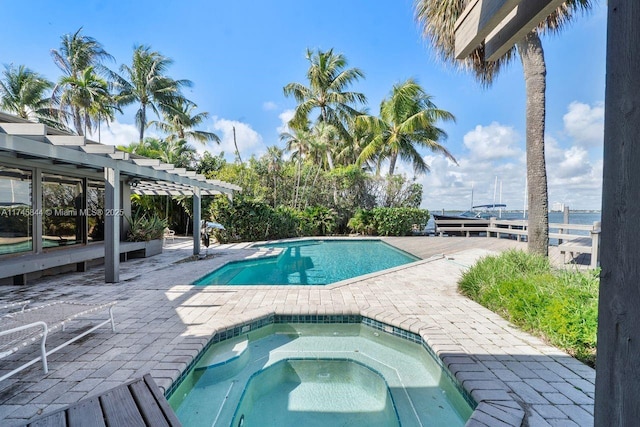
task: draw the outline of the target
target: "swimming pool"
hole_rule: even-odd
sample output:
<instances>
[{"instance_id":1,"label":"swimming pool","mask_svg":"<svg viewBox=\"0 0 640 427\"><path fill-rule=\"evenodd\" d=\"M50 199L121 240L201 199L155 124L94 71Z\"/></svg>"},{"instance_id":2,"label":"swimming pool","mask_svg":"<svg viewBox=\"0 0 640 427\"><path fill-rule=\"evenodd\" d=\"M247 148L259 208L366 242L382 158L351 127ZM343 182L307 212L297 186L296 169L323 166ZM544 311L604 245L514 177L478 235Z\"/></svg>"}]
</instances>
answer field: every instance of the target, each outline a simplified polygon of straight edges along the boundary
<instances>
[{"instance_id":1,"label":"swimming pool","mask_svg":"<svg viewBox=\"0 0 640 427\"><path fill-rule=\"evenodd\" d=\"M420 344L409 340L363 324L323 324L283 323L268 325L217 343L208 348L169 396L170 404L185 427L214 426L319 426L334 425L367 426L429 425L463 426L473 412L473 406L434 357Z\"/></svg>"},{"instance_id":2,"label":"swimming pool","mask_svg":"<svg viewBox=\"0 0 640 427\"><path fill-rule=\"evenodd\" d=\"M413 262L420 259L379 240L353 240L306 240L268 244L260 247L281 248L282 252L278 256L255 260L247 260L231 262L195 281L194 285L202 286L211 285L324 285Z\"/></svg>"}]
</instances>

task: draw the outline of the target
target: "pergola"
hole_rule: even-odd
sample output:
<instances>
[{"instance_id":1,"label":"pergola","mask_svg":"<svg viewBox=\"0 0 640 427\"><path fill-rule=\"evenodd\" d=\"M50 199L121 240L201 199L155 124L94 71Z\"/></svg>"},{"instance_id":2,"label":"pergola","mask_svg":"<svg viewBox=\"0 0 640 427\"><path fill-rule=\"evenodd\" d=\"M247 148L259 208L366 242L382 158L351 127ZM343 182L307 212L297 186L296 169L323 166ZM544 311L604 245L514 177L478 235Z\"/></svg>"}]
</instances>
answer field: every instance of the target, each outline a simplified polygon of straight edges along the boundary
<instances>
[{"instance_id":1,"label":"pergola","mask_svg":"<svg viewBox=\"0 0 640 427\"><path fill-rule=\"evenodd\" d=\"M640 198L638 194L640 187L640 77L640 2L636 0L608 0L603 182L601 265L598 322L598 335L594 418L596 426L636 426L640 417L640 322ZM530 31L555 8L562 4L564 0L472 0L456 24L456 56L462 59L484 41L486 60L494 60Z\"/></svg>"},{"instance_id":2,"label":"pergola","mask_svg":"<svg viewBox=\"0 0 640 427\"><path fill-rule=\"evenodd\" d=\"M143 195L182 195L193 196L193 230L199 230L201 218L201 197L224 194L231 198L234 191L241 191L240 187L226 182L207 179L195 172L118 150L113 146L91 141L82 136L74 136L50 128L43 124L30 122L10 115L0 113L0 163L15 165L29 165L34 172L33 181L33 222L34 228L33 251L36 256L43 252L42 233L42 216L36 213L43 211L41 170L54 170L62 174L68 173L104 181L104 238L105 282L119 282L120 242L123 230L122 214L131 216L130 199L131 193ZM193 254L200 254L200 235L194 231L193 242Z\"/></svg>"}]
</instances>

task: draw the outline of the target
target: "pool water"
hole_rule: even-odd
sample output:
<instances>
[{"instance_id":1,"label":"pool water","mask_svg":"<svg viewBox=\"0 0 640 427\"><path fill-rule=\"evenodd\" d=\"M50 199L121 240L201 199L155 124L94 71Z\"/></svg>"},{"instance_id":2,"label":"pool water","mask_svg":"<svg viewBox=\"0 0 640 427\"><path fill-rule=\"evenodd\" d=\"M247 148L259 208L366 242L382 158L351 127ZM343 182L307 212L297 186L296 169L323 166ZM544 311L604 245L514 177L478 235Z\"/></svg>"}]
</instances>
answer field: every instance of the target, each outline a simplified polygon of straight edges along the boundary
<instances>
[{"instance_id":1,"label":"pool water","mask_svg":"<svg viewBox=\"0 0 640 427\"><path fill-rule=\"evenodd\" d=\"M356 426L463 426L471 415L473 409L435 359L419 344L361 324L273 324L216 344L208 349L169 397L170 404L185 427L218 426L268 427L345 425Z\"/></svg>"},{"instance_id":2,"label":"pool water","mask_svg":"<svg viewBox=\"0 0 640 427\"><path fill-rule=\"evenodd\" d=\"M413 262L420 259L378 240L304 240L302 241L277 243L261 246L275 248L282 248L282 252L276 257L232 262L210 273L194 282L195 285L324 285Z\"/></svg>"},{"instance_id":3,"label":"pool water","mask_svg":"<svg viewBox=\"0 0 640 427\"><path fill-rule=\"evenodd\" d=\"M394 427L399 426L398 418L389 389L381 375L362 364L349 360L332 360L286 359L275 363L253 375L246 388L234 415L231 425L256 426L294 426L317 427L346 425L352 427Z\"/></svg>"}]
</instances>

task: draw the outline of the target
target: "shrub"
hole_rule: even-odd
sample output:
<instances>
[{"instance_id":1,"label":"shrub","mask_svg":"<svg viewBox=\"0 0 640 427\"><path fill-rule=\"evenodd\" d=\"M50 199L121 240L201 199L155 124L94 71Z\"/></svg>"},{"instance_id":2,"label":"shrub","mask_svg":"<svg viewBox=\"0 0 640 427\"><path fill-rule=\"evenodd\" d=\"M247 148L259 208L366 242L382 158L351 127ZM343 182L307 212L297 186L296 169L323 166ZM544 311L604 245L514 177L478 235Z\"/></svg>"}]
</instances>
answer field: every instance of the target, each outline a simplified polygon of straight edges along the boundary
<instances>
[{"instance_id":1,"label":"shrub","mask_svg":"<svg viewBox=\"0 0 640 427\"><path fill-rule=\"evenodd\" d=\"M144 215L131 218L127 218L130 225L130 228L128 234L128 240L136 242L141 241L148 241L162 238L166 227L168 226L166 219L161 218L157 215L153 215L148 218Z\"/></svg>"},{"instance_id":2,"label":"shrub","mask_svg":"<svg viewBox=\"0 0 640 427\"><path fill-rule=\"evenodd\" d=\"M556 272L552 270L546 258L519 251L508 251L499 256L484 258L466 272L459 283L459 288L462 293L522 328L546 339L591 366L595 366L595 356L597 327L598 271L579 272L575 271Z\"/></svg>"},{"instance_id":3,"label":"shrub","mask_svg":"<svg viewBox=\"0 0 640 427\"><path fill-rule=\"evenodd\" d=\"M415 225L420 229L424 229L429 218L429 212L423 209L402 207L393 208L385 207L378 207L369 211L361 210L356 212L355 216L349 220L348 225L353 231L368 234L374 234L388 236L405 236L411 234Z\"/></svg>"}]
</instances>

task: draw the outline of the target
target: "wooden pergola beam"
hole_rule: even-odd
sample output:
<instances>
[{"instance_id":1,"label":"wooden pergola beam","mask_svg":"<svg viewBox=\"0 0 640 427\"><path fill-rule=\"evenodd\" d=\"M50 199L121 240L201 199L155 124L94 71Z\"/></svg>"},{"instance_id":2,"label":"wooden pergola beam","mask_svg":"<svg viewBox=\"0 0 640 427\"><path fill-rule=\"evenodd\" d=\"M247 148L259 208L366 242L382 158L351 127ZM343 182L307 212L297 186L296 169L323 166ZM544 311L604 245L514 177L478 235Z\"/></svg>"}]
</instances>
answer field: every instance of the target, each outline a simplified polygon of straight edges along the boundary
<instances>
[{"instance_id":1,"label":"wooden pergola beam","mask_svg":"<svg viewBox=\"0 0 640 427\"><path fill-rule=\"evenodd\" d=\"M498 59L514 46L518 41L523 40L523 38L565 1L563 0L523 0L487 37L485 41L485 61L494 61Z\"/></svg>"},{"instance_id":2,"label":"wooden pergola beam","mask_svg":"<svg viewBox=\"0 0 640 427\"><path fill-rule=\"evenodd\" d=\"M489 34L522 0L473 0L465 9L456 22L455 27L455 57L459 59L466 58L472 51L478 47Z\"/></svg>"},{"instance_id":3,"label":"wooden pergola beam","mask_svg":"<svg viewBox=\"0 0 640 427\"><path fill-rule=\"evenodd\" d=\"M463 60L485 41L485 61L495 61L510 49L520 40L562 4L565 0L474 0L467 6L456 22L455 27L455 57Z\"/></svg>"}]
</instances>

